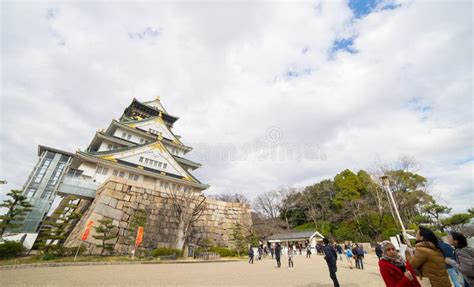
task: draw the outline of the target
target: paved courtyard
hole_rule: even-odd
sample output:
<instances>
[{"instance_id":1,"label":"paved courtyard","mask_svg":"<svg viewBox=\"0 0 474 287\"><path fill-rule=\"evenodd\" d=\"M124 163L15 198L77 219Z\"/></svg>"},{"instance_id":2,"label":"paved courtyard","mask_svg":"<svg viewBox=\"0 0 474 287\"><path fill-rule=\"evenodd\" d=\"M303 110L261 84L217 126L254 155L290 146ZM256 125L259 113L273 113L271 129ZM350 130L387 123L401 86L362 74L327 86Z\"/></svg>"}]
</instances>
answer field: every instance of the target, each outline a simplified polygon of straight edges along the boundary
<instances>
[{"instance_id":1,"label":"paved courtyard","mask_svg":"<svg viewBox=\"0 0 474 287\"><path fill-rule=\"evenodd\" d=\"M286 262L287 257L282 258L283 267L279 269L275 267L275 261L270 259L256 260L253 265L244 261L219 263L173 264L108 265L102 266L80 266L0 270L0 286L78 286L82 287L87 286L272 286L329 287L333 286L323 256L313 256L311 260L299 255L294 257L295 269L287 269ZM374 255L367 255L365 262L365 270L349 269L345 261L338 261L338 270L337 275L342 286L362 286L367 287L384 285L378 271L377 260Z\"/></svg>"}]
</instances>

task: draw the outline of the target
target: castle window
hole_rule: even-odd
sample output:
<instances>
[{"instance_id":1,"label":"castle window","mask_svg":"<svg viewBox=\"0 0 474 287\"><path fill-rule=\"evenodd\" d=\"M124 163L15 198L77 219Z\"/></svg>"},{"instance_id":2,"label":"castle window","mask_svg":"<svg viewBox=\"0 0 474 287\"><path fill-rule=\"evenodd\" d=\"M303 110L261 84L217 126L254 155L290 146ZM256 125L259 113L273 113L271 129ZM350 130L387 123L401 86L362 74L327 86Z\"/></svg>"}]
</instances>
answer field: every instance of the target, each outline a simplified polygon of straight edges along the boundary
<instances>
[{"instance_id":1,"label":"castle window","mask_svg":"<svg viewBox=\"0 0 474 287\"><path fill-rule=\"evenodd\" d=\"M108 168L100 166L99 166L96 171L97 174L107 175L108 171Z\"/></svg>"},{"instance_id":2,"label":"castle window","mask_svg":"<svg viewBox=\"0 0 474 287\"><path fill-rule=\"evenodd\" d=\"M140 156L139 162L143 162L143 159L145 158L141 157Z\"/></svg>"}]
</instances>

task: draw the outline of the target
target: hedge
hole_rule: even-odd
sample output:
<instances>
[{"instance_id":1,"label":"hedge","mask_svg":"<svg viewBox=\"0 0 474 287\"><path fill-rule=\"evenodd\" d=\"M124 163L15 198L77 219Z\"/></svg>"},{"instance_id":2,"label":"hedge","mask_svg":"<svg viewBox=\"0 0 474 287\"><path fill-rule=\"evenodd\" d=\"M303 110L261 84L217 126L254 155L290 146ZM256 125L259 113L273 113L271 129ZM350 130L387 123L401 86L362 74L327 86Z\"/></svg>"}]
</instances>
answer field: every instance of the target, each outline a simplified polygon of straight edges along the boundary
<instances>
[{"instance_id":1,"label":"hedge","mask_svg":"<svg viewBox=\"0 0 474 287\"><path fill-rule=\"evenodd\" d=\"M4 241L6 242L0 244L0 259L2 259L13 258L22 254L26 251L22 243L14 241Z\"/></svg>"}]
</instances>

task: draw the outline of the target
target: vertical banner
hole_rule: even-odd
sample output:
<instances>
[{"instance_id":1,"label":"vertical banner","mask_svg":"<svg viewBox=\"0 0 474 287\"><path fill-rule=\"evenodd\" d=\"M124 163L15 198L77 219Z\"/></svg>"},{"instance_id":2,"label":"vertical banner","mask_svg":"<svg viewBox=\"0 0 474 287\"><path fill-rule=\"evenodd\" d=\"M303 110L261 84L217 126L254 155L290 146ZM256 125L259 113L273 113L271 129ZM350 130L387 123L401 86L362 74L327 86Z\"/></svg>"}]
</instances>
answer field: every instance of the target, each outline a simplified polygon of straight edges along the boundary
<instances>
[{"instance_id":1,"label":"vertical banner","mask_svg":"<svg viewBox=\"0 0 474 287\"><path fill-rule=\"evenodd\" d=\"M139 226L137 232L136 240L135 242L135 246L138 247L142 242L143 238L143 234L144 230L142 226Z\"/></svg>"},{"instance_id":2,"label":"vertical banner","mask_svg":"<svg viewBox=\"0 0 474 287\"><path fill-rule=\"evenodd\" d=\"M87 224L81 239L82 239L82 241L88 240L87 239L89 235L90 231L90 229L91 227L94 222L95 221L89 220Z\"/></svg>"}]
</instances>

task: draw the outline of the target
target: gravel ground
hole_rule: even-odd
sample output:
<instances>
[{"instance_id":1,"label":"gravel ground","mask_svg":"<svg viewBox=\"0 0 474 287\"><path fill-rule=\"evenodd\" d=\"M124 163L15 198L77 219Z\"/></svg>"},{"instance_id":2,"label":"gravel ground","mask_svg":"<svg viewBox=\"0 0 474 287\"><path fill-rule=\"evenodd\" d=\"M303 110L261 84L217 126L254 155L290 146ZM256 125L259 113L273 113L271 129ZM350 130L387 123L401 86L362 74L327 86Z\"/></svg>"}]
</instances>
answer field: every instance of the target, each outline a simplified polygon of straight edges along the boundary
<instances>
[{"instance_id":1,"label":"gravel ground","mask_svg":"<svg viewBox=\"0 0 474 287\"><path fill-rule=\"evenodd\" d=\"M329 277L328 269L323 257L313 255L311 259L306 259L304 255L296 255L294 259L294 269L287 269L287 257L282 257L282 268L276 268L276 262L269 258L249 264L245 261L231 262L184 264L150 264L128 265L78 266L0 270L0 286L79 286L83 287L88 286L268 286L333 287L332 282ZM337 275L341 286L361 286L368 287L384 285L378 271L377 258L373 255L367 255L365 261L365 270L349 269L345 260L338 262L338 270Z\"/></svg>"}]
</instances>

